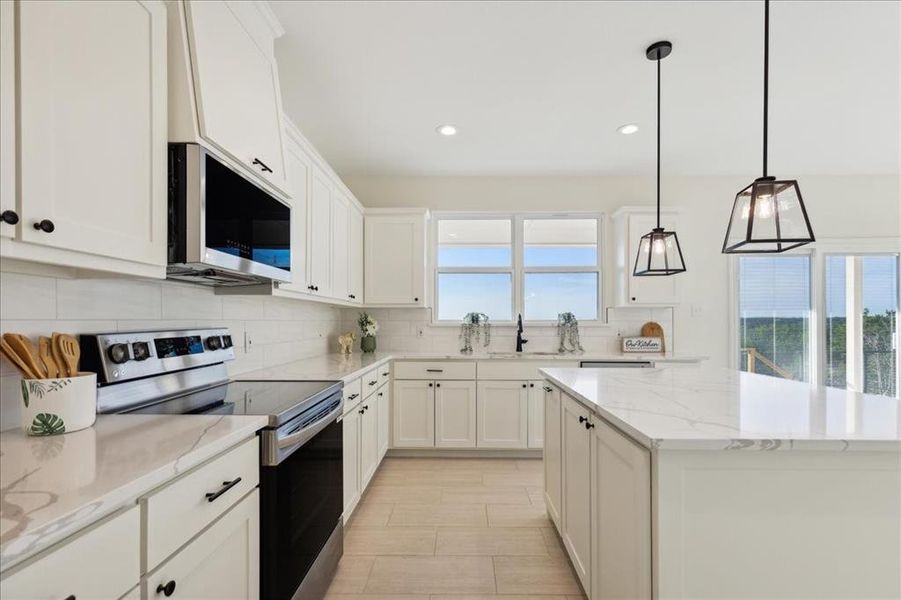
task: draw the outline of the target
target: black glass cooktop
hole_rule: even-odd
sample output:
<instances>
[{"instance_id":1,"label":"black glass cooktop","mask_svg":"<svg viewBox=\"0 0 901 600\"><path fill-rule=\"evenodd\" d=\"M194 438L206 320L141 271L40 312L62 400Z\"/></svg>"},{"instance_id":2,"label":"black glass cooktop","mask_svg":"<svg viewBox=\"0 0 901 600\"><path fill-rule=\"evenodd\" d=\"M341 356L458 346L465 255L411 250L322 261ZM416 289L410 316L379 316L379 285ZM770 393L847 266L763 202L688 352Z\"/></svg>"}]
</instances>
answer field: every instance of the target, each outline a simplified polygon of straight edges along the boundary
<instances>
[{"instance_id":1,"label":"black glass cooktop","mask_svg":"<svg viewBox=\"0 0 901 600\"><path fill-rule=\"evenodd\" d=\"M259 381L235 381L192 392L124 411L130 414L214 414L259 415L269 416L269 427L276 427L291 420L312 405L336 393L342 393L343 382L323 381Z\"/></svg>"}]
</instances>

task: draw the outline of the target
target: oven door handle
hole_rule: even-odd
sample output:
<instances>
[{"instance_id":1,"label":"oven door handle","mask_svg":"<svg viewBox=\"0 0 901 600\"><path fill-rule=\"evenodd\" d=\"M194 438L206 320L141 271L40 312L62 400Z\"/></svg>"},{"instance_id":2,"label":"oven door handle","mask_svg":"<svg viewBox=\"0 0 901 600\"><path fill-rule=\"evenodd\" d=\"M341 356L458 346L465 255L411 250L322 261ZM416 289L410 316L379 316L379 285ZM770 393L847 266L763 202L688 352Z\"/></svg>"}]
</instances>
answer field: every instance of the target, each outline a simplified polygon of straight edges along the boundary
<instances>
[{"instance_id":1,"label":"oven door handle","mask_svg":"<svg viewBox=\"0 0 901 600\"><path fill-rule=\"evenodd\" d=\"M331 423L336 417L340 416L343 410L343 401L331 412L325 417L297 432L277 440L277 446L279 450L287 448L305 442L314 436Z\"/></svg>"}]
</instances>

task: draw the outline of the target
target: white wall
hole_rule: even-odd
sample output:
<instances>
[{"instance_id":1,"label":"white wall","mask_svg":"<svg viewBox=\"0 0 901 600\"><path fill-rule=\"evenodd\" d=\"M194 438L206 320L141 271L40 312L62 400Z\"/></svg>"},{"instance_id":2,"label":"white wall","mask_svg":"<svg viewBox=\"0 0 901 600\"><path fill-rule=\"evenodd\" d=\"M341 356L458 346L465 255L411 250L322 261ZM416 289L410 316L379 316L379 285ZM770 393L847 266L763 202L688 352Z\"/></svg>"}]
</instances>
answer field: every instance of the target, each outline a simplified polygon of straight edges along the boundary
<instances>
[{"instance_id":1,"label":"white wall","mask_svg":"<svg viewBox=\"0 0 901 600\"><path fill-rule=\"evenodd\" d=\"M229 327L236 342L236 360L228 364L231 375L334 351L340 312L338 308L319 303L258 296L218 296L209 288L165 282L106 278L102 279L65 279L0 271L0 331L21 333L34 338L56 331L71 334L156 329L206 327ZM18 426L18 373L4 359L0 364L0 430ZM251 335L254 343L250 352L244 352L243 343L245 332Z\"/></svg>"},{"instance_id":2,"label":"white wall","mask_svg":"<svg viewBox=\"0 0 901 600\"><path fill-rule=\"evenodd\" d=\"M649 177L548 176L474 177L345 176L344 180L360 201L368 207L426 207L431 209L464 211L593 210L611 214L618 206L654 204L654 179ZM683 275L682 303L675 308L673 322L674 349L680 353L710 356L712 364L727 366L730 350L728 342L729 316L728 257L721 254L722 242L735 193L752 181L752 175L747 178L729 177L675 177L662 179L662 204L681 210L679 235L688 269ZM796 176L799 182L816 236L820 239L858 237L901 237L901 197L898 174L867 176ZM608 269L605 274L606 301L611 302L612 272ZM606 243L608 256L613 248L609 219Z\"/></svg>"}]
</instances>

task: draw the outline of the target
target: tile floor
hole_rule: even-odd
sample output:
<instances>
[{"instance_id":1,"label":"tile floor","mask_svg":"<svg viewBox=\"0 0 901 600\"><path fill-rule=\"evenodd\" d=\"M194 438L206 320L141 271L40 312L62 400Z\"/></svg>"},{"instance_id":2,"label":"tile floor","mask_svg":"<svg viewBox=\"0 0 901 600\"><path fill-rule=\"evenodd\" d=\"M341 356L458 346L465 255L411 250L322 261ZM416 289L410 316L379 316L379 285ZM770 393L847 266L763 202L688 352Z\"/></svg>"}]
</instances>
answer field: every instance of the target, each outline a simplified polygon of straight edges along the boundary
<instances>
[{"instance_id":1,"label":"tile floor","mask_svg":"<svg viewBox=\"0 0 901 600\"><path fill-rule=\"evenodd\" d=\"M345 535L344 554L326 600L576 600L584 597L546 512L542 492L542 460L422 458L386 458L353 514Z\"/></svg>"}]
</instances>

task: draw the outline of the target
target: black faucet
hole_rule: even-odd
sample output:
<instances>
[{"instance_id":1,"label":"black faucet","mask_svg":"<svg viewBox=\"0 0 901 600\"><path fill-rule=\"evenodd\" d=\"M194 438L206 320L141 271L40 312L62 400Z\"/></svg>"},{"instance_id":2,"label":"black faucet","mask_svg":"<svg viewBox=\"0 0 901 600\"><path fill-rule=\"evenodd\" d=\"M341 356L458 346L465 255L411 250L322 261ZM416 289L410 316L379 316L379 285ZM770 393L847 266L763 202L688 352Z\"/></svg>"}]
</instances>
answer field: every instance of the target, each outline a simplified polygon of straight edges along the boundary
<instances>
[{"instance_id":1,"label":"black faucet","mask_svg":"<svg viewBox=\"0 0 901 600\"><path fill-rule=\"evenodd\" d=\"M523 350L523 345L529 341L527 339L523 339L522 335L523 331L522 317L519 313L517 320L517 327L516 350L517 353L521 353Z\"/></svg>"}]
</instances>

